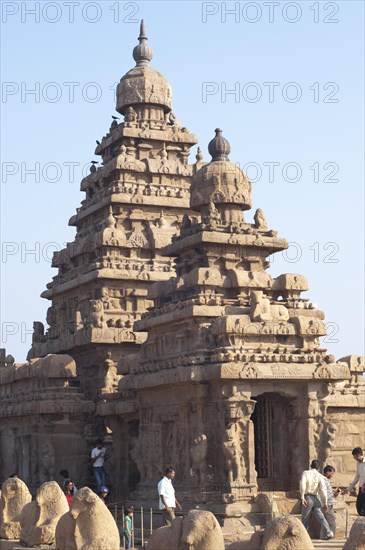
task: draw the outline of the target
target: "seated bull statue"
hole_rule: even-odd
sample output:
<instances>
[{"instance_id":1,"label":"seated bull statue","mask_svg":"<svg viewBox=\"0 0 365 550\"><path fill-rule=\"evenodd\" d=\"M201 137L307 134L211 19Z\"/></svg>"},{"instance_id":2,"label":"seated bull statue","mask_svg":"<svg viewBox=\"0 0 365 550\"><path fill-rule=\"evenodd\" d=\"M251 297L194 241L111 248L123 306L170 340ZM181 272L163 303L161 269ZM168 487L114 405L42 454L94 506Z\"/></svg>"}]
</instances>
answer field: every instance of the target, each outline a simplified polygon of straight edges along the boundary
<instances>
[{"instance_id":1,"label":"seated bull statue","mask_svg":"<svg viewBox=\"0 0 365 550\"><path fill-rule=\"evenodd\" d=\"M25 505L29 503L32 499L31 495L26 484L22 480L17 477L13 477L4 481L1 488L0 511L0 538L7 539L19 539L20 535L20 514Z\"/></svg>"},{"instance_id":2,"label":"seated bull statue","mask_svg":"<svg viewBox=\"0 0 365 550\"><path fill-rule=\"evenodd\" d=\"M237 541L228 546L228 550L314 550L313 544L308 534L301 521L294 516L286 515L274 519L268 522L264 531L259 531L254 534L249 541Z\"/></svg>"},{"instance_id":3,"label":"seated bull statue","mask_svg":"<svg viewBox=\"0 0 365 550\"><path fill-rule=\"evenodd\" d=\"M175 518L170 526L165 526L158 529L153 532L148 542L147 550L184 550L188 548L192 548L202 550L224 550L225 547L222 530L215 516L210 511L192 510L184 518L180 517Z\"/></svg>"},{"instance_id":4,"label":"seated bull statue","mask_svg":"<svg viewBox=\"0 0 365 550\"><path fill-rule=\"evenodd\" d=\"M55 539L55 531L57 523L60 518L69 508L66 497L57 482L51 481L42 484L38 489L35 500L25 505L20 516L20 540L23 545L29 547L45 544L50 545L54 543Z\"/></svg>"},{"instance_id":5,"label":"seated bull statue","mask_svg":"<svg viewBox=\"0 0 365 550\"><path fill-rule=\"evenodd\" d=\"M120 546L120 540L118 528L112 515L101 498L97 495L88 487L83 487L74 495L71 507L68 513L61 518L57 527L56 534L56 550L119 550Z\"/></svg>"}]
</instances>

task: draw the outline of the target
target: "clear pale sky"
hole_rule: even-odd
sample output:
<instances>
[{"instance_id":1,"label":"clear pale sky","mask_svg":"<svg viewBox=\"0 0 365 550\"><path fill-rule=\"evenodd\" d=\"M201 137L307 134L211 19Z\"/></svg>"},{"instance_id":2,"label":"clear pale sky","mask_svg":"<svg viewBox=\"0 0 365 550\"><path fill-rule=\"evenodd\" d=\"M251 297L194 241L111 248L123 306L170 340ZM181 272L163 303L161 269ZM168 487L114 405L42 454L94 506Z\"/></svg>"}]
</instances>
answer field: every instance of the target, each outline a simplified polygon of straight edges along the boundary
<instances>
[{"instance_id":1,"label":"clear pale sky","mask_svg":"<svg viewBox=\"0 0 365 550\"><path fill-rule=\"evenodd\" d=\"M364 131L363 122L363 39L363 1L329 2L116 2L79 2L1 2L2 16L2 165L2 213L1 312L2 346L22 363L30 346L33 320L44 321L49 302L38 297L57 271L51 267L52 253L74 239L75 230L66 224L84 197L78 186L94 157L95 141L105 134L115 113L113 90L123 74L133 67L132 50L137 43L140 19L144 17L154 56L151 65L164 74L172 85L174 111L181 122L197 135L206 161L210 160L206 149L216 127L221 127L232 148L230 159L246 169L253 183L253 209L244 216L250 222L257 207L263 208L269 226L292 243L287 254L277 253L269 272L274 276L287 272L303 274L309 278L310 291L305 295L325 311L328 334L322 345L337 357L364 353L364 211L363 178ZM195 147L189 162L194 162Z\"/></svg>"}]
</instances>

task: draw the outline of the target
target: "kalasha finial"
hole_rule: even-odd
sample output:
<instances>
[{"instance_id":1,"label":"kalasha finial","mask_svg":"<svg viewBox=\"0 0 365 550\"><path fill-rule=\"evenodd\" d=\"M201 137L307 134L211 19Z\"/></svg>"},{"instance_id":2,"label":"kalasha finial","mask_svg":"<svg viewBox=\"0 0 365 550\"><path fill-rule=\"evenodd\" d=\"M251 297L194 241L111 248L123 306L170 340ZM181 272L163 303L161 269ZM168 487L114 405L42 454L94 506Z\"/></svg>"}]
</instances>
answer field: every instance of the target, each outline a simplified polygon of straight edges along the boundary
<instances>
[{"instance_id":1,"label":"kalasha finial","mask_svg":"<svg viewBox=\"0 0 365 550\"><path fill-rule=\"evenodd\" d=\"M222 130L218 128L215 131L216 135L210 142L208 146L208 151L212 157L212 161L229 161L228 155L229 155L231 151L231 147L227 139L222 136Z\"/></svg>"},{"instance_id":2,"label":"kalasha finial","mask_svg":"<svg viewBox=\"0 0 365 550\"><path fill-rule=\"evenodd\" d=\"M151 60L153 56L153 51L147 43L148 38L147 37L145 25L142 18L140 26L140 34L138 38L140 44L136 46L133 51L133 57L136 62L137 66L146 66Z\"/></svg>"}]
</instances>

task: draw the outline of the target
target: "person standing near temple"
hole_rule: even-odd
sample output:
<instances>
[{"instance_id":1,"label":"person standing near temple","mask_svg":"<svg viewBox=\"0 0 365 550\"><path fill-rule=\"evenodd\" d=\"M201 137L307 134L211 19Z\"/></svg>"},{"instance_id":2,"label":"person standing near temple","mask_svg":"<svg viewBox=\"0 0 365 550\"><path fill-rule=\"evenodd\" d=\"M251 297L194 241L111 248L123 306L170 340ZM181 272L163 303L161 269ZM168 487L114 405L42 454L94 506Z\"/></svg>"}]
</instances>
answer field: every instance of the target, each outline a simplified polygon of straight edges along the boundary
<instances>
[{"instance_id":1,"label":"person standing near temple","mask_svg":"<svg viewBox=\"0 0 365 550\"><path fill-rule=\"evenodd\" d=\"M300 482L300 493L302 506L301 517L303 524L308 532L309 517L313 514L325 531L325 539L333 538L334 535L322 511L322 503L324 511L328 511L327 500L327 494L325 489L324 478L319 472L320 464L318 460L313 460L310 466L310 470L305 470L302 474ZM317 498L320 497L321 501Z\"/></svg>"},{"instance_id":2,"label":"person standing near temple","mask_svg":"<svg viewBox=\"0 0 365 550\"><path fill-rule=\"evenodd\" d=\"M175 495L175 491L172 482L176 474L174 469L172 467L168 467L165 472L165 476L162 478L158 484L159 505L159 509L162 510L163 521L164 525L170 525L175 518L175 510L176 506L179 510L183 510Z\"/></svg>"},{"instance_id":3,"label":"person standing near temple","mask_svg":"<svg viewBox=\"0 0 365 550\"><path fill-rule=\"evenodd\" d=\"M350 484L347 489L343 490L342 495L352 491L359 482L359 491L357 496L356 507L357 511L360 516L365 516L365 460L363 448L357 447L352 450L353 457L357 462L357 467L356 474L353 480Z\"/></svg>"},{"instance_id":4,"label":"person standing near temple","mask_svg":"<svg viewBox=\"0 0 365 550\"><path fill-rule=\"evenodd\" d=\"M68 470L64 469L60 470L59 473L60 477L61 475L62 481L60 484L62 488L63 492L65 490L66 484L70 479L70 475ZM74 488L74 493L75 495L78 490L75 484L73 484Z\"/></svg>"},{"instance_id":5,"label":"person standing near temple","mask_svg":"<svg viewBox=\"0 0 365 550\"><path fill-rule=\"evenodd\" d=\"M338 487L334 492L330 481L334 475L335 471L334 467L328 465L324 468L323 473L325 489L327 497L327 509L323 511L324 516L328 523L331 530L335 537L336 533L336 517L334 511L335 498L338 496L341 491ZM326 532L323 526L321 526L321 530L320 537L322 540L326 540Z\"/></svg>"},{"instance_id":6,"label":"person standing near temple","mask_svg":"<svg viewBox=\"0 0 365 550\"><path fill-rule=\"evenodd\" d=\"M75 488L73 482L69 479L67 480L65 480L64 489L64 493L66 497L69 507L71 507L72 502L74 494L75 494Z\"/></svg>"},{"instance_id":7,"label":"person standing near temple","mask_svg":"<svg viewBox=\"0 0 365 550\"><path fill-rule=\"evenodd\" d=\"M96 443L96 447L92 449L91 453L92 465L97 487L96 488L96 492L99 494L102 486L105 486L106 484L104 465L105 459L106 449L103 445L103 440L98 439Z\"/></svg>"}]
</instances>

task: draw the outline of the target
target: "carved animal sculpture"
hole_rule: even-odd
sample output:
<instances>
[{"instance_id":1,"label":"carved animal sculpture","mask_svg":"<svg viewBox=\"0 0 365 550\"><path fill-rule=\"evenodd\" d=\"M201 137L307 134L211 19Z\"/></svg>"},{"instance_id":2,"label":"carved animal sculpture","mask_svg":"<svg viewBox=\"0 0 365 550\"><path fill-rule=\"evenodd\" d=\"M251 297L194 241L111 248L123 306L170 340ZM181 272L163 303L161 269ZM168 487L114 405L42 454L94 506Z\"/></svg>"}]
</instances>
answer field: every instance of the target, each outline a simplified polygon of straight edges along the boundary
<instances>
[{"instance_id":1,"label":"carved animal sculpture","mask_svg":"<svg viewBox=\"0 0 365 550\"><path fill-rule=\"evenodd\" d=\"M262 550L310 550L314 549L313 544L308 534L301 521L296 517L288 515L273 519L267 525L265 529L262 544Z\"/></svg>"},{"instance_id":2,"label":"carved animal sculpture","mask_svg":"<svg viewBox=\"0 0 365 550\"><path fill-rule=\"evenodd\" d=\"M264 296L262 291L251 291L251 319L254 321L285 321L289 319L289 313L286 307L282 305L271 304L269 299Z\"/></svg>"},{"instance_id":3,"label":"carved animal sculpture","mask_svg":"<svg viewBox=\"0 0 365 550\"><path fill-rule=\"evenodd\" d=\"M36 500L31 502L24 507L20 517L21 532L20 533L20 541L26 546L31 546L45 544L52 545L55 540L55 531L57 523L61 516L68 511L68 504L65 496L57 482L51 481L41 485L37 492Z\"/></svg>"},{"instance_id":4,"label":"carved animal sculpture","mask_svg":"<svg viewBox=\"0 0 365 550\"><path fill-rule=\"evenodd\" d=\"M365 550L365 517L358 517L353 524L349 534L349 536L344 546L343 545L343 550Z\"/></svg>"},{"instance_id":5,"label":"carved animal sculpture","mask_svg":"<svg viewBox=\"0 0 365 550\"><path fill-rule=\"evenodd\" d=\"M71 517L69 510L59 520L56 527L55 536L56 545L56 550L77 550L75 527L76 527L76 523L75 519Z\"/></svg>"},{"instance_id":6,"label":"carved animal sculpture","mask_svg":"<svg viewBox=\"0 0 365 550\"><path fill-rule=\"evenodd\" d=\"M20 515L24 506L31 501L32 497L25 483L20 478L8 478L2 485L0 495L0 537L6 539L18 539L20 536Z\"/></svg>"},{"instance_id":7,"label":"carved animal sculpture","mask_svg":"<svg viewBox=\"0 0 365 550\"><path fill-rule=\"evenodd\" d=\"M102 328L103 326L103 319L104 321L103 314L103 304L101 300L91 300L90 305L91 310L89 316L89 322L92 327L98 328Z\"/></svg>"},{"instance_id":8,"label":"carved animal sculpture","mask_svg":"<svg viewBox=\"0 0 365 550\"><path fill-rule=\"evenodd\" d=\"M211 512L198 510L190 510L185 518L178 517L173 521L171 526L162 527L153 532L150 538L147 546L148 550L225 550L224 541L222 531L217 520Z\"/></svg>"},{"instance_id":9,"label":"carved animal sculpture","mask_svg":"<svg viewBox=\"0 0 365 550\"><path fill-rule=\"evenodd\" d=\"M170 550L174 549L179 550L181 547L181 538L183 518L181 517L176 517L172 522L171 526L166 526L156 529L152 534L148 541L147 550Z\"/></svg>"},{"instance_id":10,"label":"carved animal sculpture","mask_svg":"<svg viewBox=\"0 0 365 550\"><path fill-rule=\"evenodd\" d=\"M76 521L75 534L76 550L119 550L120 546L120 540L118 528L112 515L104 503L92 490L87 487L82 487L73 498L72 504L69 512L71 517ZM59 547L63 550L70 550L66 547ZM62 541L58 539L57 544L61 545Z\"/></svg>"},{"instance_id":11,"label":"carved animal sculpture","mask_svg":"<svg viewBox=\"0 0 365 550\"><path fill-rule=\"evenodd\" d=\"M286 515L269 521L264 531L258 532L253 535L250 541L235 542L229 546L227 550L314 550L313 544L306 530L300 520L294 516Z\"/></svg>"}]
</instances>

